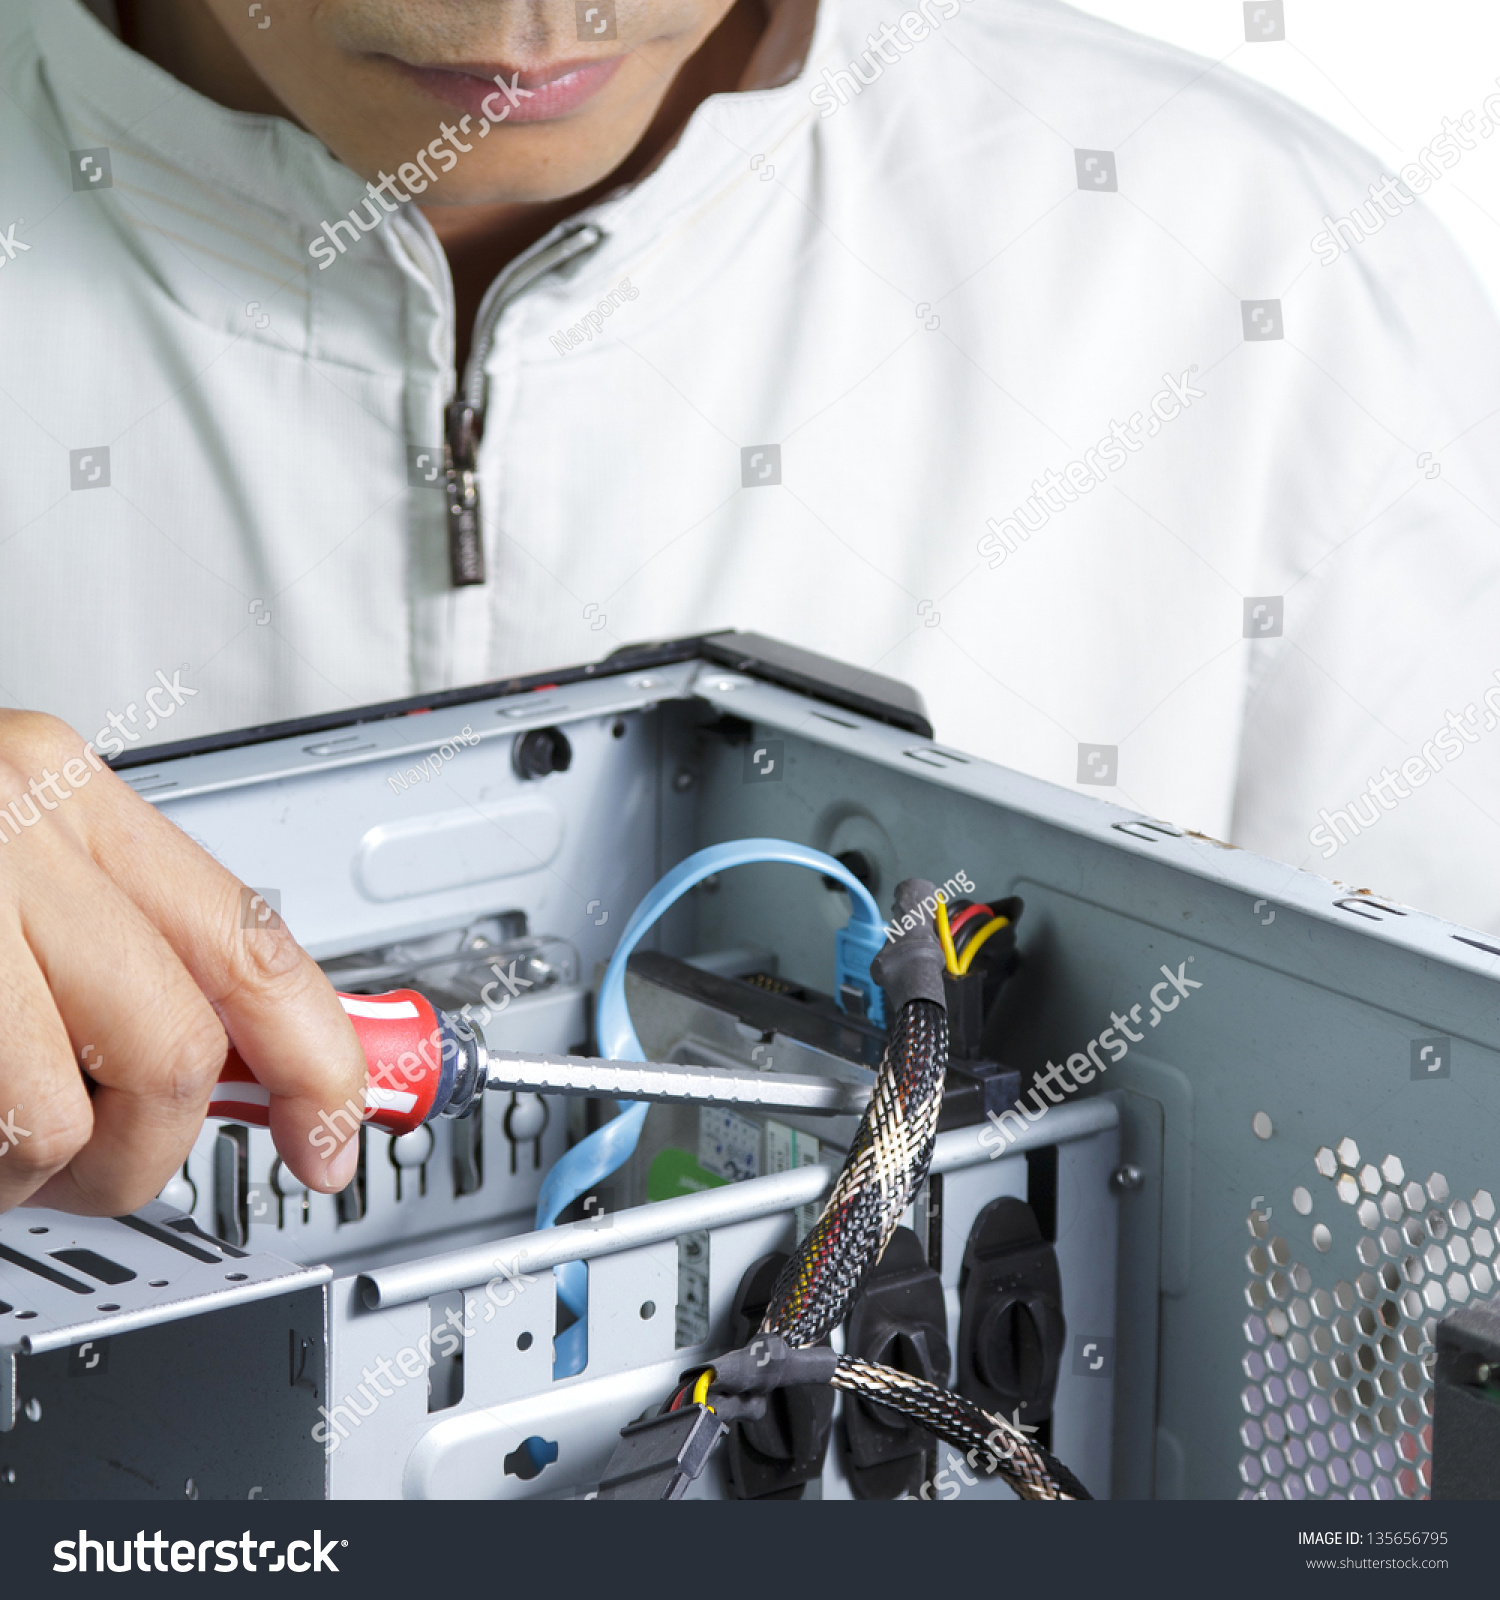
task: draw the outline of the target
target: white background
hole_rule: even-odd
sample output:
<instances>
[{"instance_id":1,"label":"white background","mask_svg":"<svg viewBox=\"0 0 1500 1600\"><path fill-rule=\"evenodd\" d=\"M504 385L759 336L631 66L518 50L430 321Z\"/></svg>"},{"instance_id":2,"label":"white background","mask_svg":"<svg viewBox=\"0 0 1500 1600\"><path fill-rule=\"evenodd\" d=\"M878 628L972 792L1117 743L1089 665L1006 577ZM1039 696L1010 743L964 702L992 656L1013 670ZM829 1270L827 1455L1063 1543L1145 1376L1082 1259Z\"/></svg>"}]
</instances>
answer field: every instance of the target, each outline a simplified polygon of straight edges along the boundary
<instances>
[{"instance_id":1,"label":"white background","mask_svg":"<svg viewBox=\"0 0 1500 1600\"><path fill-rule=\"evenodd\" d=\"M1285 41L1248 44L1243 0L1074 0L1077 8L1140 33L1163 39L1267 85L1303 105L1380 157L1392 176L1443 130L1443 118L1479 110L1500 79L1500 0L1284 0ZM1500 311L1500 134L1498 130L1472 150L1422 198L1459 242Z\"/></svg>"}]
</instances>

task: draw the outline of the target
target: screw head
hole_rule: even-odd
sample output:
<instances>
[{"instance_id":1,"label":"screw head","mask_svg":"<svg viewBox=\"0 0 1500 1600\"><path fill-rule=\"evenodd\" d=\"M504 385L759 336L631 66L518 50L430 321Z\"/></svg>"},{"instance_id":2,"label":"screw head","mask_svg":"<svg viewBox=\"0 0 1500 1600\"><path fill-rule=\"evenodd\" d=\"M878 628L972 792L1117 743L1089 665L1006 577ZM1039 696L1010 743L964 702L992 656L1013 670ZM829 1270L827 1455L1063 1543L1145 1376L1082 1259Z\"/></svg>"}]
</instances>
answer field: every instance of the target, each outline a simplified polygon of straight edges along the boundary
<instances>
[{"instance_id":1,"label":"screw head","mask_svg":"<svg viewBox=\"0 0 1500 1600\"><path fill-rule=\"evenodd\" d=\"M1142 1170L1136 1165L1127 1163L1118 1167L1111 1173L1109 1181L1111 1188L1117 1192L1122 1192L1136 1189L1142 1184L1144 1177Z\"/></svg>"},{"instance_id":2,"label":"screw head","mask_svg":"<svg viewBox=\"0 0 1500 1600\"><path fill-rule=\"evenodd\" d=\"M513 761L518 774L522 779L537 780L569 769L572 761L571 743L561 729L553 727L532 730L518 737L513 752Z\"/></svg>"}]
</instances>

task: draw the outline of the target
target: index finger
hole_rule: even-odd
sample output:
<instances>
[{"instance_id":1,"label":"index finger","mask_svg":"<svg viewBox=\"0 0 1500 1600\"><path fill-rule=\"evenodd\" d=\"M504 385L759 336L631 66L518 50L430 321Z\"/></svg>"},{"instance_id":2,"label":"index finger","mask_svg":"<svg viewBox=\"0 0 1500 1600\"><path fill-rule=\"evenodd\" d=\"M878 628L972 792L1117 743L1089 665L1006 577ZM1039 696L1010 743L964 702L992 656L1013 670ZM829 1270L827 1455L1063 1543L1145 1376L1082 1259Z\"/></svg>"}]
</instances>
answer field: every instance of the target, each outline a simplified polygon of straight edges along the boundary
<instances>
[{"instance_id":1,"label":"index finger","mask_svg":"<svg viewBox=\"0 0 1500 1600\"><path fill-rule=\"evenodd\" d=\"M319 1190L334 1191L347 1185L357 1165L358 1141L349 1135L351 1105L362 1111L369 1064L331 984L277 916L179 829L110 772L79 796L87 799L87 840L97 862L157 927L216 1011L239 1055L270 1094L270 1127L281 1157L300 1179Z\"/></svg>"}]
</instances>

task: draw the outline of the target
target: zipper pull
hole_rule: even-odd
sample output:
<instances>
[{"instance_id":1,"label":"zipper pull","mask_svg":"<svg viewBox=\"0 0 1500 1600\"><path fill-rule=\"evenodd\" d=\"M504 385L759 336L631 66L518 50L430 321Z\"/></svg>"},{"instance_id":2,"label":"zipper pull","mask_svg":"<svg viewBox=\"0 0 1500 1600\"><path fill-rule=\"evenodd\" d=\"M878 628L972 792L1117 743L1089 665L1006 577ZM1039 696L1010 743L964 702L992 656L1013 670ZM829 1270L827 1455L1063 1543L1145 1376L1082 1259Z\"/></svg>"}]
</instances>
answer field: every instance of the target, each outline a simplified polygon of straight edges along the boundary
<instances>
[{"instance_id":1,"label":"zipper pull","mask_svg":"<svg viewBox=\"0 0 1500 1600\"><path fill-rule=\"evenodd\" d=\"M483 585L486 581L477 474L477 451L480 428L477 410L460 398L450 402L445 413L445 489L451 581L455 587Z\"/></svg>"},{"instance_id":2,"label":"zipper pull","mask_svg":"<svg viewBox=\"0 0 1500 1600\"><path fill-rule=\"evenodd\" d=\"M467 367L460 389L445 411L445 488L451 583L456 587L483 585L486 579L477 472L477 452L484 425L485 363L493 344L498 321L504 309L544 275L592 251L604 240L603 232L596 224L577 224L549 243L518 258L491 284L480 305Z\"/></svg>"}]
</instances>

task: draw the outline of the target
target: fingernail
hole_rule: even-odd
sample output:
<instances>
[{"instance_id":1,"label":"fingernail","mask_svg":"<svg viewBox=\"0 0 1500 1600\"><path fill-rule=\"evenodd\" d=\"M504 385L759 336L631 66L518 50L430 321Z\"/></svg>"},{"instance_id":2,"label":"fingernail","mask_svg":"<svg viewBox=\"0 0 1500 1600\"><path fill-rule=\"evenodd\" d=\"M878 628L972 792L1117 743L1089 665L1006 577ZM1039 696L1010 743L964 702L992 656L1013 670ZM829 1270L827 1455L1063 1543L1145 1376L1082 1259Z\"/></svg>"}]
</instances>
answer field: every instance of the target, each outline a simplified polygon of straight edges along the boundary
<instances>
[{"instance_id":1,"label":"fingernail","mask_svg":"<svg viewBox=\"0 0 1500 1600\"><path fill-rule=\"evenodd\" d=\"M359 1141L357 1136L349 1139L330 1162L326 1170L326 1180L331 1190L342 1191L353 1179L357 1170L359 1151Z\"/></svg>"}]
</instances>

